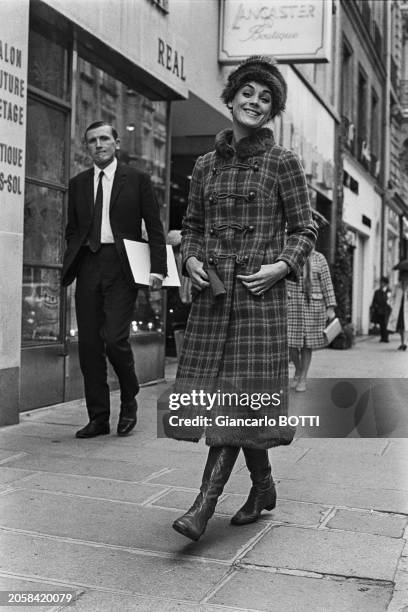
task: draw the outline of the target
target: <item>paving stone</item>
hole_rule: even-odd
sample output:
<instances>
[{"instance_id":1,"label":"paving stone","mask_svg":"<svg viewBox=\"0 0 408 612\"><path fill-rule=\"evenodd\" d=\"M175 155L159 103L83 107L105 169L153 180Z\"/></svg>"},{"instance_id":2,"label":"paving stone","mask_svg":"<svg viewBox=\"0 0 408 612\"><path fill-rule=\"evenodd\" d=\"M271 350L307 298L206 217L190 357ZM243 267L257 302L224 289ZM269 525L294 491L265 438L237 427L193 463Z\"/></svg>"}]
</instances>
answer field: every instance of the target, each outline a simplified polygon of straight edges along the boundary
<instances>
[{"instance_id":1,"label":"paving stone","mask_svg":"<svg viewBox=\"0 0 408 612\"><path fill-rule=\"evenodd\" d=\"M389 439L371 438L358 438L354 439L346 438L315 438L299 437L294 440L290 447L302 448L304 452L309 449L313 449L324 452L330 451L331 454L362 455L382 455L390 444Z\"/></svg>"},{"instance_id":2,"label":"paving stone","mask_svg":"<svg viewBox=\"0 0 408 612\"><path fill-rule=\"evenodd\" d=\"M11 464L2 464L0 467L0 483L5 484L11 484L20 480L26 477L35 473L34 471L26 469L21 469L6 467L6 465L8 466Z\"/></svg>"},{"instance_id":3,"label":"paving stone","mask_svg":"<svg viewBox=\"0 0 408 612\"><path fill-rule=\"evenodd\" d=\"M89 457L97 445L101 445L103 442L100 437L84 442L84 440L79 440L74 437L74 429L71 434L63 439L57 436L54 438L42 438L14 433L7 436L0 441L0 446L4 449L8 449L15 453L24 451L27 454L42 454L45 456L61 456L66 455L72 457Z\"/></svg>"},{"instance_id":4,"label":"paving stone","mask_svg":"<svg viewBox=\"0 0 408 612\"><path fill-rule=\"evenodd\" d=\"M166 493L157 500L151 504L158 507L176 509L181 512L185 512L192 504L194 500L198 493L198 490L191 490L187 491L181 490L173 489ZM221 504L217 504L217 508Z\"/></svg>"},{"instance_id":5,"label":"paving stone","mask_svg":"<svg viewBox=\"0 0 408 612\"><path fill-rule=\"evenodd\" d=\"M142 555L123 549L65 541L18 533L0 532L0 570L22 575L28 575L41 581L56 580L78 587L98 589L112 589L118 592L175 599L198 602L211 589L216 585L229 568L223 564L197 561L191 558L185 558L177 554L172 557L166 557Z\"/></svg>"},{"instance_id":6,"label":"paving stone","mask_svg":"<svg viewBox=\"0 0 408 612\"><path fill-rule=\"evenodd\" d=\"M260 571L248 570L242 570L234 573L230 579L210 598L208 602L231 606L235 606L240 609L261 610L267 612L304 612L308 610L315 612L349 612L353 610L357 612L385 612L392 593L392 585L382 586L358 580L335 580L327 578L313 578Z\"/></svg>"},{"instance_id":7,"label":"paving stone","mask_svg":"<svg viewBox=\"0 0 408 612\"><path fill-rule=\"evenodd\" d=\"M7 464L9 466L29 469L37 471L51 471L55 473L96 476L134 482L140 481L163 469L162 461L156 462L150 461L143 463L134 464L130 462L88 458L85 462L83 459L66 455L62 456L53 456L51 461L50 457L44 454L32 454L21 458L17 459Z\"/></svg>"},{"instance_id":8,"label":"paving stone","mask_svg":"<svg viewBox=\"0 0 408 612\"><path fill-rule=\"evenodd\" d=\"M317 504L312 504L289 501L278 499L275 509L271 511L265 511L261 514L262 519L291 524L317 526L321 520L323 516L328 510L328 508ZM217 507L218 512L230 515L232 516L246 501L247 496L237 495L229 495L220 501Z\"/></svg>"},{"instance_id":9,"label":"paving stone","mask_svg":"<svg viewBox=\"0 0 408 612\"><path fill-rule=\"evenodd\" d=\"M376 536L371 534L296 527L276 526L261 539L244 557L245 562L258 565L315 572L353 577L392 581L403 546L403 541L383 536Z\"/></svg>"},{"instance_id":10,"label":"paving stone","mask_svg":"<svg viewBox=\"0 0 408 612\"><path fill-rule=\"evenodd\" d=\"M205 535L198 543L194 543L172 529L171 524L180 513L169 509L164 509L151 506L147 507L112 501L54 494L43 491L19 490L3 494L0 510L0 527L30 531L38 533L112 545L162 552L179 553L222 560L232 560L247 542L261 531L264 525L252 524L236 530L231 527L227 518L214 517L210 522Z\"/></svg>"},{"instance_id":11,"label":"paving stone","mask_svg":"<svg viewBox=\"0 0 408 612\"><path fill-rule=\"evenodd\" d=\"M327 527L351 531L369 533L397 538L401 538L407 525L407 518L395 516L390 514L384 514L339 509L331 520L327 523Z\"/></svg>"},{"instance_id":12,"label":"paving stone","mask_svg":"<svg viewBox=\"0 0 408 612\"><path fill-rule=\"evenodd\" d=\"M322 482L311 477L307 480L278 479L277 486L279 499L288 499L319 503L336 506L348 506L352 508L366 508L381 511L408 514L408 491L395 490L381 487L373 488L350 486ZM226 490L230 490L227 484ZM233 486L231 491L235 492Z\"/></svg>"},{"instance_id":13,"label":"paving stone","mask_svg":"<svg viewBox=\"0 0 408 612\"><path fill-rule=\"evenodd\" d=\"M0 576L0 591L20 591L32 593L36 592L45 594L48 593L71 593L73 597L77 597L81 592L79 589L68 586L57 586L54 584L43 581L31 581L19 578L8 576ZM34 608L38 612L43 612L56 609L55 604L49 605L24 605L20 604L18 607L19 612L32 612ZM10 606L0 606L0 609L5 610L10 610ZM3 592L1 597L4 597Z\"/></svg>"},{"instance_id":14,"label":"paving stone","mask_svg":"<svg viewBox=\"0 0 408 612\"><path fill-rule=\"evenodd\" d=\"M408 572L404 571L397 570L395 577L395 585L393 594L391 602L387 612L408 612Z\"/></svg>"},{"instance_id":15,"label":"paving stone","mask_svg":"<svg viewBox=\"0 0 408 612\"><path fill-rule=\"evenodd\" d=\"M11 432L8 436L4 436L6 439L15 436L23 436L34 437L38 440L39 438L67 440L66 441L74 442L73 435L73 430L70 425L45 422L27 422L23 422ZM43 441L37 445L40 450Z\"/></svg>"},{"instance_id":16,"label":"paving stone","mask_svg":"<svg viewBox=\"0 0 408 612\"><path fill-rule=\"evenodd\" d=\"M39 489L89 497L120 501L125 501L139 504L142 503L154 495L166 490L164 486L128 482L115 480L65 474L63 478L59 475L41 472L37 472L30 477L18 483L19 488L35 490Z\"/></svg>"},{"instance_id":17,"label":"paving stone","mask_svg":"<svg viewBox=\"0 0 408 612\"><path fill-rule=\"evenodd\" d=\"M380 483L390 489L408 490L408 460L396 459L392 458L388 459L384 456L361 456L356 463L356 456L341 455L333 456L329 453L313 449L295 464L291 465L277 465L274 471L277 477L309 481L313 480L331 483L338 483L344 486L359 486L369 488L378 488Z\"/></svg>"},{"instance_id":18,"label":"paving stone","mask_svg":"<svg viewBox=\"0 0 408 612\"><path fill-rule=\"evenodd\" d=\"M94 591L88 591L69 607L69 612L88 612L92 611L103 612L224 612L236 609L234 608L207 604L189 603L156 598L148 598L137 596L127 596L120 594L105 593Z\"/></svg>"},{"instance_id":19,"label":"paving stone","mask_svg":"<svg viewBox=\"0 0 408 612\"><path fill-rule=\"evenodd\" d=\"M6 450L0 449L0 462L4 462L7 463L7 460L11 458L17 456L15 455L19 454L12 450ZM0 445L1 447L1 443Z\"/></svg>"}]
</instances>

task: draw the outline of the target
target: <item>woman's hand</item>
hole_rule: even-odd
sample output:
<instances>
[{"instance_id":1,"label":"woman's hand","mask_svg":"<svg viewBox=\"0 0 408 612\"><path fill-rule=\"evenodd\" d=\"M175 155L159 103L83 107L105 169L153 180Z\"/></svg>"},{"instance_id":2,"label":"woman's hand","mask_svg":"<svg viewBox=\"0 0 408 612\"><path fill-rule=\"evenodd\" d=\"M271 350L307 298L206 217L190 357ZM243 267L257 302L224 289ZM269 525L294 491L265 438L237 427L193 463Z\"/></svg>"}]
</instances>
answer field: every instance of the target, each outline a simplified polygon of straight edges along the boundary
<instances>
[{"instance_id":1,"label":"woman's hand","mask_svg":"<svg viewBox=\"0 0 408 612\"><path fill-rule=\"evenodd\" d=\"M326 311L326 316L329 321L333 320L336 317L335 312L333 307L328 307Z\"/></svg>"},{"instance_id":2,"label":"woman's hand","mask_svg":"<svg viewBox=\"0 0 408 612\"><path fill-rule=\"evenodd\" d=\"M243 284L249 291L255 295L262 295L274 285L288 274L289 270L289 266L283 261L279 261L272 264L267 264L261 265L260 269L255 273L250 275L237 275L237 279L241 280Z\"/></svg>"},{"instance_id":3,"label":"woman's hand","mask_svg":"<svg viewBox=\"0 0 408 612\"><path fill-rule=\"evenodd\" d=\"M205 288L209 286L208 277L207 273L203 270L203 262L199 261L195 256L192 256L187 259L186 264L186 268L190 278L192 282L193 287L200 291Z\"/></svg>"}]
</instances>

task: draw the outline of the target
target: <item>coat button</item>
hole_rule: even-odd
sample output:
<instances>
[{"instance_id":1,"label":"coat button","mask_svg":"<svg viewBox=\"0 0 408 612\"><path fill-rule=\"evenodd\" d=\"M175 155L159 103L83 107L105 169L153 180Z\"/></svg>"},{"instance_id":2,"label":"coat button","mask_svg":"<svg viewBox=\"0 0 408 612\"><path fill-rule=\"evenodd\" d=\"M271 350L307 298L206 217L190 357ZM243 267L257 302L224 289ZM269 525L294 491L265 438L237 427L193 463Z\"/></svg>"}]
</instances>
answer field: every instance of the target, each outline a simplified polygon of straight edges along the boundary
<instances>
[{"instance_id":1,"label":"coat button","mask_svg":"<svg viewBox=\"0 0 408 612\"><path fill-rule=\"evenodd\" d=\"M254 200L256 196L256 192L252 190L250 191L249 191L248 195L248 199L249 201L253 201Z\"/></svg>"},{"instance_id":2,"label":"coat button","mask_svg":"<svg viewBox=\"0 0 408 612\"><path fill-rule=\"evenodd\" d=\"M214 175L217 174L217 168L215 167L213 167L212 172Z\"/></svg>"},{"instance_id":3,"label":"coat button","mask_svg":"<svg viewBox=\"0 0 408 612\"><path fill-rule=\"evenodd\" d=\"M215 199L214 196L210 196L209 198L209 202L210 204L214 203Z\"/></svg>"},{"instance_id":4,"label":"coat button","mask_svg":"<svg viewBox=\"0 0 408 612\"><path fill-rule=\"evenodd\" d=\"M253 225L249 225L251 226L248 226L248 231L252 233L253 231L254 233L255 227Z\"/></svg>"},{"instance_id":5,"label":"coat button","mask_svg":"<svg viewBox=\"0 0 408 612\"><path fill-rule=\"evenodd\" d=\"M214 259L215 258L211 257L208 259L208 263L210 264L213 264L214 263Z\"/></svg>"},{"instance_id":6,"label":"coat button","mask_svg":"<svg viewBox=\"0 0 408 612\"><path fill-rule=\"evenodd\" d=\"M249 260L249 257L250 256L246 255L243 257L243 260L246 264Z\"/></svg>"},{"instance_id":7,"label":"coat button","mask_svg":"<svg viewBox=\"0 0 408 612\"><path fill-rule=\"evenodd\" d=\"M213 228L211 228L209 233L211 234L209 235L214 235L215 232Z\"/></svg>"},{"instance_id":8,"label":"coat button","mask_svg":"<svg viewBox=\"0 0 408 612\"><path fill-rule=\"evenodd\" d=\"M255 162L253 166L253 170L256 172L260 171L259 170L259 166L257 162Z\"/></svg>"}]
</instances>

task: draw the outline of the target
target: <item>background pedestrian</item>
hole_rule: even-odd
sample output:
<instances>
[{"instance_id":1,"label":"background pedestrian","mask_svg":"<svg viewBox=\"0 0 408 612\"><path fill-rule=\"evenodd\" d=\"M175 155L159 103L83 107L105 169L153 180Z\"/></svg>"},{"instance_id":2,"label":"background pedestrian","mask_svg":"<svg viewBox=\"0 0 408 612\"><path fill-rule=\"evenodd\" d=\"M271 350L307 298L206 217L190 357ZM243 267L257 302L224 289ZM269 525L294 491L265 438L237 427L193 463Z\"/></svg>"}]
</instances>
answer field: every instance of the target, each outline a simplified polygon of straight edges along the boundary
<instances>
[{"instance_id":1,"label":"background pedestrian","mask_svg":"<svg viewBox=\"0 0 408 612\"><path fill-rule=\"evenodd\" d=\"M312 351L326 347L327 342L323 332L327 322L335 317L334 307L336 306L336 301L328 264L323 254L314 250L305 264L300 282L295 284L289 278L287 282L288 298L288 339L290 358L295 366L295 371L291 386L299 392L306 391L306 380L312 357Z\"/></svg>"},{"instance_id":2,"label":"background pedestrian","mask_svg":"<svg viewBox=\"0 0 408 612\"><path fill-rule=\"evenodd\" d=\"M383 276L380 280L380 288L375 291L374 294L371 306L371 310L372 322L380 326L380 342L389 343L387 326L388 320L391 310L390 302L391 294L388 277Z\"/></svg>"}]
</instances>

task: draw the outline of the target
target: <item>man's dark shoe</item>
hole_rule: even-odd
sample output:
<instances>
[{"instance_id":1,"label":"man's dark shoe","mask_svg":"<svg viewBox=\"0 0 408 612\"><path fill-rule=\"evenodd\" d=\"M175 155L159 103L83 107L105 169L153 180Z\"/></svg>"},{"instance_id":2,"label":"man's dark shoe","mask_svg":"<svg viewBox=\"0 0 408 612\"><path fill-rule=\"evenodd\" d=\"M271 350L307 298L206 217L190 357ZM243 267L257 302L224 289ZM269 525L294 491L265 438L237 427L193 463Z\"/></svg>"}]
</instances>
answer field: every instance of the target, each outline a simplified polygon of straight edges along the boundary
<instances>
[{"instance_id":1,"label":"man's dark shoe","mask_svg":"<svg viewBox=\"0 0 408 612\"><path fill-rule=\"evenodd\" d=\"M95 437L101 435L106 435L110 433L110 429L109 422L105 421L98 421L92 420L84 427L76 432L76 438L90 438Z\"/></svg>"},{"instance_id":2,"label":"man's dark shoe","mask_svg":"<svg viewBox=\"0 0 408 612\"><path fill-rule=\"evenodd\" d=\"M127 436L134 428L137 422L137 409L138 407L136 399L129 402L122 402L120 412L119 419L117 427L117 436Z\"/></svg>"}]
</instances>

